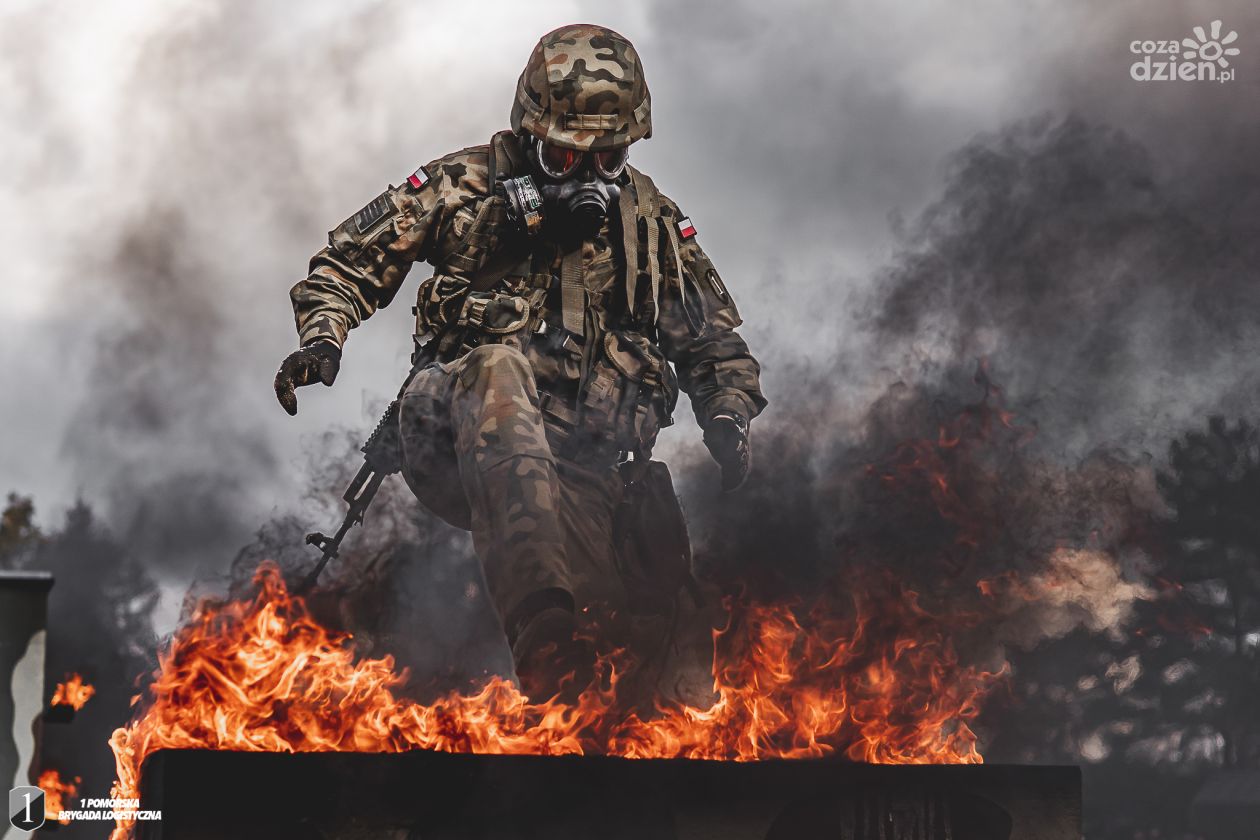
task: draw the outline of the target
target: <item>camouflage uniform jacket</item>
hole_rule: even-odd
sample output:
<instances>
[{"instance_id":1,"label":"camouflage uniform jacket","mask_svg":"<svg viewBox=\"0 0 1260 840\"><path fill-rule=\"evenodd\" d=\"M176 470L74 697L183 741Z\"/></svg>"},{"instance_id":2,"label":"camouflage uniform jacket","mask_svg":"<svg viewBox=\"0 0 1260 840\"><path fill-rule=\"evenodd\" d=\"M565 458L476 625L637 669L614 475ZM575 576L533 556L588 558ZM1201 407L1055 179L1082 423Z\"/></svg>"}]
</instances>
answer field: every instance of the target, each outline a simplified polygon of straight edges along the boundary
<instances>
[{"instance_id":1,"label":"camouflage uniform jacket","mask_svg":"<svg viewBox=\"0 0 1260 840\"><path fill-rule=\"evenodd\" d=\"M578 267L584 297L578 336L566 328L561 273L568 267L559 247L541 237L523 250L508 254L509 269L491 267L512 249L502 198L494 196L490 144L463 149L424 166L400 186L391 187L329 234L329 245L313 256L308 277L292 287L291 294L301 344L325 339L341 347L349 331L393 300L413 262L428 261L437 273L419 287L416 336L438 335L446 360L485 340L509 340L470 326L470 300L504 299L530 311L519 347L527 353L543 398L545 415L560 426L611 424L628 387L634 391L641 418L613 442L613 449L650 451L658 426L667 425L679 387L690 395L695 414L702 424L719 413L733 413L750 420L766 405L759 386L759 365L735 330L742 322L729 293L674 202L656 192L649 179L628 167L623 193L655 197L653 218L638 219L638 249L614 207L602 231L567 256ZM635 283L624 261L627 248L633 249L644 282ZM502 277L483 289L476 282L488 271ZM643 263L656 259L653 273Z\"/></svg>"}]
</instances>

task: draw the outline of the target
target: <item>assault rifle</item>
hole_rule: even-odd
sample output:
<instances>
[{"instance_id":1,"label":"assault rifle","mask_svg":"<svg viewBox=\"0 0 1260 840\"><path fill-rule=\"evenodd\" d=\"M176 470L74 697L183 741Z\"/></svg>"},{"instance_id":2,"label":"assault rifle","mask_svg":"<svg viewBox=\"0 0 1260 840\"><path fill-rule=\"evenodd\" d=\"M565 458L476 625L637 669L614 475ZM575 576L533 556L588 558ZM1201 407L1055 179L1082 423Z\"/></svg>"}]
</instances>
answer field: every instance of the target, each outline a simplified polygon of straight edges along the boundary
<instances>
[{"instance_id":1,"label":"assault rifle","mask_svg":"<svg viewBox=\"0 0 1260 840\"><path fill-rule=\"evenodd\" d=\"M313 586L329 561L337 556L343 539L354 525L363 523L364 515L385 478L402 470L399 425L399 400L395 399L388 407L374 430L361 448L365 461L341 498L348 504L347 513L335 535L330 537L320 532L309 533L305 539L306 544L313 545L323 551L320 560L297 588L298 593L305 592Z\"/></svg>"},{"instance_id":2,"label":"assault rifle","mask_svg":"<svg viewBox=\"0 0 1260 840\"><path fill-rule=\"evenodd\" d=\"M354 525L363 523L365 513L386 477L401 471L403 465L399 423L400 401L403 393L419 371L433 361L437 353L437 341L430 341L417 347L411 358L412 366L399 391L397 398L391 402L371 434L361 448L365 461L341 498L348 504L347 513L336 533L331 537L319 532L307 534L304 543L318 547L322 553L318 563L296 589L299 594L313 587L321 573L331 559L337 557L342 541Z\"/></svg>"}]
</instances>

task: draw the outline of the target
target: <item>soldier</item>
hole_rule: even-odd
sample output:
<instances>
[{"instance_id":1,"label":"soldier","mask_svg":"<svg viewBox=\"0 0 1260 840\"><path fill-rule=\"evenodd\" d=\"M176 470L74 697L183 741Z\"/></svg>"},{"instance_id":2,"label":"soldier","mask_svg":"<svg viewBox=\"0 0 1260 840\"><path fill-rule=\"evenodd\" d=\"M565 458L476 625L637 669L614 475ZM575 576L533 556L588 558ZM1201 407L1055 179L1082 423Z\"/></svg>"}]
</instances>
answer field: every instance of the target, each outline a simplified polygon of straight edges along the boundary
<instances>
[{"instance_id":1,"label":"soldier","mask_svg":"<svg viewBox=\"0 0 1260 840\"><path fill-rule=\"evenodd\" d=\"M392 301L413 262L428 261L436 270L418 291L415 367L399 399L404 477L421 502L450 523L469 529L526 692L537 698L555 691L560 675L589 663L590 649L575 637L575 612L597 603L626 604L625 562L614 549L617 522L629 482L662 475L648 459L660 428L668 424L680 389L689 395L726 490L740 486L750 469L749 423L764 407L758 364L735 329L741 321L729 291L699 245L691 221L627 160L630 144L651 135L650 98L637 52L623 36L603 27L573 24L542 37L519 79L508 132L420 167L398 187L392 186L334 230L291 295L301 347L283 360L274 386L284 410L296 414L295 386L334 382L347 333Z\"/></svg>"}]
</instances>

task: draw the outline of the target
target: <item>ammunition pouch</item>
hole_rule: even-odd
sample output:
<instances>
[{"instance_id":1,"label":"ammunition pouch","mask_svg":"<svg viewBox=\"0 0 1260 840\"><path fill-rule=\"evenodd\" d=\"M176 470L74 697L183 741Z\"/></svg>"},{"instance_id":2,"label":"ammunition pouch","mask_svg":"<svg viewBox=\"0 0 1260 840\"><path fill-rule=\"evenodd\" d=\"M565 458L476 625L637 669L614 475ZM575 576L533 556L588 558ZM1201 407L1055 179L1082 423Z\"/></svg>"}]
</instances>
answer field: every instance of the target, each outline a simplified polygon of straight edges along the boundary
<instances>
[{"instance_id":1,"label":"ammunition pouch","mask_svg":"<svg viewBox=\"0 0 1260 840\"><path fill-rule=\"evenodd\" d=\"M557 455L579 462L615 462L632 453L642 458L651 452L661 428L673 424L671 416L679 395L676 376L658 349L637 333L608 332L599 345L590 348L562 328L548 327L543 321L533 338L535 344L571 354L576 365L584 356L591 359L576 400L540 390L540 408L548 422Z\"/></svg>"},{"instance_id":2,"label":"ammunition pouch","mask_svg":"<svg viewBox=\"0 0 1260 840\"><path fill-rule=\"evenodd\" d=\"M661 428L672 424L672 412L678 399L678 384L672 369L657 347L639 333L611 331L603 336L602 346L592 351L595 356L580 400L581 432L588 437L610 436L618 449L630 452L647 453L651 451Z\"/></svg>"},{"instance_id":3,"label":"ammunition pouch","mask_svg":"<svg viewBox=\"0 0 1260 840\"><path fill-rule=\"evenodd\" d=\"M543 352L567 355L575 370L586 363L587 367L577 397L540 391L540 407L548 423L556 454L578 462L615 462L632 453L642 457L650 453L661 428L671 425L679 391L676 376L658 348L639 333L612 331L604 334L598 345L588 348L585 340L546 320L540 318L532 335L532 345Z\"/></svg>"},{"instance_id":4,"label":"ammunition pouch","mask_svg":"<svg viewBox=\"0 0 1260 840\"><path fill-rule=\"evenodd\" d=\"M456 276L473 277L484 270L493 256L501 251L507 243L504 239L504 233L511 231L507 221L507 205L505 199L497 195L491 195L474 203L465 216L472 215L461 232L458 226L460 245L455 252L446 256L444 267ZM457 214L457 226L460 221Z\"/></svg>"},{"instance_id":5,"label":"ammunition pouch","mask_svg":"<svg viewBox=\"0 0 1260 840\"><path fill-rule=\"evenodd\" d=\"M674 489L668 465L660 461L634 460L620 465L624 486L621 500L614 514L612 529L616 562L629 598L630 609L635 613L665 615L673 609L679 589L686 587L696 603L700 603L699 590L692 573L692 553L685 517Z\"/></svg>"}]
</instances>

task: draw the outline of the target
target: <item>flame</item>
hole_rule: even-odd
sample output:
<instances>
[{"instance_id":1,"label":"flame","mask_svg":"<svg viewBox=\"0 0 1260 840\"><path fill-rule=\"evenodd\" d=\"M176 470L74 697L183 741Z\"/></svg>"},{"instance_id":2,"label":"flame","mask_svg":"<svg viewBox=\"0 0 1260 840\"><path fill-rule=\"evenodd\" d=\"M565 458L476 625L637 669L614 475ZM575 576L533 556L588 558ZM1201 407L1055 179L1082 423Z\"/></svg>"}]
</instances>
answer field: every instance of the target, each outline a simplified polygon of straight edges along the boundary
<instances>
[{"instance_id":1,"label":"flame","mask_svg":"<svg viewBox=\"0 0 1260 840\"><path fill-rule=\"evenodd\" d=\"M64 682L57 685L51 701L52 706L69 706L76 711L80 710L95 693L95 687L85 682L79 674L71 674Z\"/></svg>"},{"instance_id":2,"label":"flame","mask_svg":"<svg viewBox=\"0 0 1260 840\"><path fill-rule=\"evenodd\" d=\"M37 785L45 793L45 821L54 821L66 826L71 821L60 818L61 812L67 809L68 800L77 795L77 785L82 781L78 776L73 783L63 781L56 769L49 768L43 771L39 777Z\"/></svg>"},{"instance_id":3,"label":"flame","mask_svg":"<svg viewBox=\"0 0 1260 840\"><path fill-rule=\"evenodd\" d=\"M495 676L475 694L450 694L426 706L394 693L407 676L396 670L392 657L357 659L348 635L331 631L314 621L301 598L290 594L274 564L263 564L255 575L258 593L252 601L202 602L160 656L147 701L136 718L110 738L117 769L114 797L138 797L140 764L154 751L169 747L257 751L400 751L416 749L493 754L606 754L629 758L674 757L747 761L775 757L799 758L836 754L874 763L982 763L970 723L978 715L981 701L1004 675L961 664L947 629L975 621L975 617L932 614L887 575L870 573L864 581L847 580L855 596L850 616L800 604L729 604L730 621L714 635L714 702L708 708L658 701L651 714L620 708L617 687L636 664L624 649L602 653L595 678L571 706L556 700L532 702L509 681ZM114 839L128 837L129 825L119 824Z\"/></svg>"},{"instance_id":4,"label":"flame","mask_svg":"<svg viewBox=\"0 0 1260 840\"><path fill-rule=\"evenodd\" d=\"M159 657L159 667L134 720L111 737L117 772L113 796L136 798L142 761L160 748L189 748L292 752L335 750L393 752L416 749L489 754L599 754L633 758L678 758L745 761L835 755L870 763L982 763L973 724L985 699L1011 672L1006 662L990 670L962 661L953 639L1009 612L1019 600L1070 601L1087 588L1118 589L1093 551L1059 547L1047 572L1024 579L1011 570L976 582L979 599L936 597L944 606L925 606L919 595L878 561L849 565L840 584L846 597L820 597L817 602L761 603L729 598L727 625L713 634L713 700L706 708L658 698L649 710L618 695L638 665L625 649L601 650L594 679L573 703L526 698L510 680L494 677L473 694L452 693L425 705L400 695L406 677L390 658L357 658L349 635L328 629L314 620L302 599L287 592L278 567L265 562L255 574L255 598L224 602L203 600ZM997 477L984 456L996 433L1008 448L1025 444L1035 432L999 406L1002 394L981 363L976 375L985 397L939 428L932 438L905 441L863 471L870 485L931 511L948 527L938 567L958 576L986 539ZM120 822L111 840L126 839L131 826Z\"/></svg>"}]
</instances>

